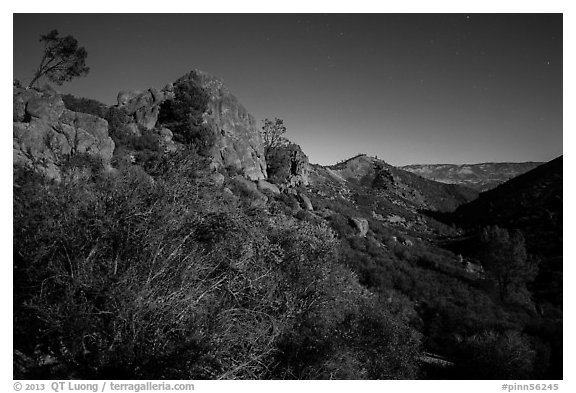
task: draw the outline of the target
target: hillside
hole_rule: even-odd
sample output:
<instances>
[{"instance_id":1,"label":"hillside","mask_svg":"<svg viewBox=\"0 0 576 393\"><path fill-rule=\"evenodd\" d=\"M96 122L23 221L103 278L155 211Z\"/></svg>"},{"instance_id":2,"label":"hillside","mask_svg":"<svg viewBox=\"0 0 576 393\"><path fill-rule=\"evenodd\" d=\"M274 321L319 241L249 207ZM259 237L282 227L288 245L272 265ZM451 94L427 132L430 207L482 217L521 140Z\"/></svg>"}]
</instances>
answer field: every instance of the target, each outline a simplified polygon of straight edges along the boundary
<instances>
[{"instance_id":1,"label":"hillside","mask_svg":"<svg viewBox=\"0 0 576 393\"><path fill-rule=\"evenodd\" d=\"M428 179L447 184L456 184L464 186L483 192L491 189L542 164L541 162L525 162L523 163L492 163L470 164L457 165L453 164L426 164L422 165L416 164L399 167L401 169L411 172Z\"/></svg>"},{"instance_id":2,"label":"hillside","mask_svg":"<svg viewBox=\"0 0 576 393\"><path fill-rule=\"evenodd\" d=\"M561 241L562 225L563 158L560 156L487 192L481 193L478 199L460 207L454 212L455 221L465 227L473 227L489 225L498 225L522 230L526 235L531 245L542 253L548 255L553 255L562 249Z\"/></svg>"},{"instance_id":3,"label":"hillside","mask_svg":"<svg viewBox=\"0 0 576 393\"><path fill-rule=\"evenodd\" d=\"M562 272L563 228L563 157L561 156L509 181L488 192L482 193L478 199L460 207L453 213L453 221L463 228L473 229L490 225L496 225L507 228L520 230L526 239L526 244L529 251L542 259L540 270L541 274L537 283L548 299L558 305L562 305Z\"/></svg>"},{"instance_id":4,"label":"hillside","mask_svg":"<svg viewBox=\"0 0 576 393\"><path fill-rule=\"evenodd\" d=\"M561 352L549 336L557 336L558 318L541 313L530 295L502 300L497 294L495 281L475 260L445 247L441 240L458 238L473 226L486 224L485 216L466 218L471 205L485 201L471 188L428 180L363 154L332 166L310 165L304 150L287 140L275 147L265 146L254 119L218 78L195 69L164 88L119 93L117 105L107 106L86 98L63 97L55 90L14 88L14 201L14 377L21 379L414 379L419 378L478 379L561 378L561 367L549 359ZM540 190L537 197L557 204L557 193L551 196L544 191L551 183L530 175L513 187ZM461 216L462 228L436 219ZM527 196L522 208L529 213L535 196ZM492 192L514 193L505 184ZM550 210L536 208L534 218Z\"/></svg>"}]
</instances>

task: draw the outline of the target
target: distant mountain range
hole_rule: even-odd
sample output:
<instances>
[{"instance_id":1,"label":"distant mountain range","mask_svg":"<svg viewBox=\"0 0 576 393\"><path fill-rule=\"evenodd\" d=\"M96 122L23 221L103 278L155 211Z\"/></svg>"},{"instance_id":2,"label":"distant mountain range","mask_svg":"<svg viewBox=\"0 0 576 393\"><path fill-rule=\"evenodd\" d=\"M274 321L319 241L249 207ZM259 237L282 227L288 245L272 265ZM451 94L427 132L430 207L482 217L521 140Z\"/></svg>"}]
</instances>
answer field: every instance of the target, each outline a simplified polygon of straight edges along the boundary
<instances>
[{"instance_id":1,"label":"distant mountain range","mask_svg":"<svg viewBox=\"0 0 576 393\"><path fill-rule=\"evenodd\" d=\"M443 183L463 185L481 192L489 190L511 179L529 171L539 166L543 162L526 162L522 163L491 163L469 164L456 165L456 164L419 164L403 166L399 168L416 174L428 179Z\"/></svg>"}]
</instances>

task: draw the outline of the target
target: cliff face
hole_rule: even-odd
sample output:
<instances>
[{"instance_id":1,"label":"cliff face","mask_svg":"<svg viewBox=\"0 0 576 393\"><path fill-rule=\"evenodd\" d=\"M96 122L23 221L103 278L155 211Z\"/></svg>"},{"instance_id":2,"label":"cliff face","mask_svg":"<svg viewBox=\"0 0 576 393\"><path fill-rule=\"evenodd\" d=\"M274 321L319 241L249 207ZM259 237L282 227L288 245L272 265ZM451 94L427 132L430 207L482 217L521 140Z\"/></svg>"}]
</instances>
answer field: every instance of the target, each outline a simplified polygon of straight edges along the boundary
<instances>
[{"instance_id":1,"label":"cliff face","mask_svg":"<svg viewBox=\"0 0 576 393\"><path fill-rule=\"evenodd\" d=\"M47 90L24 89L19 87L14 87L13 92L13 164L28 167L58 181L61 177L61 166L72 156L83 153L101 160L105 168L110 169L110 163L114 149L114 143L108 134L108 124L106 120L89 114L76 112L66 109L60 95L53 91Z\"/></svg>"},{"instance_id":2,"label":"cliff face","mask_svg":"<svg viewBox=\"0 0 576 393\"><path fill-rule=\"evenodd\" d=\"M191 81L210 95L206 110L202 115L202 121L214 136L214 145L209 152L214 170L224 168L254 181L266 179L266 165L263 143L255 120L232 94L223 85L222 80L195 69L161 90L151 89L140 92L121 91L118 95L118 103L116 107L126 113L130 120L125 128L136 137L146 134L157 134L167 140L164 151L173 151L177 148L172 141L172 132L159 123L158 118L162 103L174 98L173 88L179 84ZM101 158L105 167L109 167L115 145L108 133L108 122L100 117L66 109L60 95L56 91L25 89L15 86L13 98L14 126L14 164L31 167L51 178L57 179L61 177L60 167L67 158L77 153L84 153Z\"/></svg>"},{"instance_id":3,"label":"cliff face","mask_svg":"<svg viewBox=\"0 0 576 393\"><path fill-rule=\"evenodd\" d=\"M195 69L177 80L174 85L192 80L209 94L208 110L203 115L204 122L216 136L216 141L211 153L213 160L214 168L222 167L233 170L242 174L249 179L254 181L266 178L266 164L263 143L255 120L240 103L237 98L229 92L220 79Z\"/></svg>"}]
</instances>

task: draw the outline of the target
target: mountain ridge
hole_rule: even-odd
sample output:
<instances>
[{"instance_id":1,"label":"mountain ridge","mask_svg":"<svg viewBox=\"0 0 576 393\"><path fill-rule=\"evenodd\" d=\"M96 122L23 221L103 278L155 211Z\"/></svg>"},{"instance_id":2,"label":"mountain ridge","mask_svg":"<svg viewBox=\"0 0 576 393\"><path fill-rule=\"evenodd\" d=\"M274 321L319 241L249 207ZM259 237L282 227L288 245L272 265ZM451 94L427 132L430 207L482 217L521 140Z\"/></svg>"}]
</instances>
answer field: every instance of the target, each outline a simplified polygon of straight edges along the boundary
<instances>
[{"instance_id":1,"label":"mountain ridge","mask_svg":"<svg viewBox=\"0 0 576 393\"><path fill-rule=\"evenodd\" d=\"M528 161L524 162L488 162L473 164L412 164L398 167L404 170L414 173L429 179L444 183L465 185L481 192L489 190L506 181L535 168L543 163L541 162Z\"/></svg>"}]
</instances>

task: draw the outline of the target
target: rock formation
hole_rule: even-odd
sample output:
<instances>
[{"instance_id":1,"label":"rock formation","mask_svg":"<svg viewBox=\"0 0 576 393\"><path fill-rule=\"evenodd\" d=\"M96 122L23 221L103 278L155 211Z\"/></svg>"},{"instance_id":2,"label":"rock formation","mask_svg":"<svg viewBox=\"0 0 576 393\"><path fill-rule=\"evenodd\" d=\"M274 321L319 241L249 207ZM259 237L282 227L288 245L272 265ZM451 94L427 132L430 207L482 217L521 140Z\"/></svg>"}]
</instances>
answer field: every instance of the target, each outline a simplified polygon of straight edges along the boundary
<instances>
[{"instance_id":1,"label":"rock formation","mask_svg":"<svg viewBox=\"0 0 576 393\"><path fill-rule=\"evenodd\" d=\"M212 151L213 164L214 168L222 167L240 173L249 179L255 181L266 178L266 165L262 140L260 134L257 129L255 120L240 103L223 85L222 81L217 78L198 70L194 70L177 80L174 85L192 80L209 94L208 110L203 114L204 122L216 136L216 141Z\"/></svg>"},{"instance_id":2,"label":"rock formation","mask_svg":"<svg viewBox=\"0 0 576 393\"><path fill-rule=\"evenodd\" d=\"M13 92L13 164L28 167L58 181L61 177L61 167L71 156L84 153L100 160L105 168L109 169L114 147L114 143L108 134L108 121L93 115L71 111L66 109L60 95L54 91L47 89L39 90L14 87Z\"/></svg>"},{"instance_id":3,"label":"rock formation","mask_svg":"<svg viewBox=\"0 0 576 393\"><path fill-rule=\"evenodd\" d=\"M118 108L124 109L128 115L133 116L134 122L138 127L135 130L138 134L140 129L150 131L154 129L157 123L160 106L165 100L173 98L172 85L168 85L162 90L151 88L143 92L133 91L122 91L117 95Z\"/></svg>"},{"instance_id":4,"label":"rock formation","mask_svg":"<svg viewBox=\"0 0 576 393\"><path fill-rule=\"evenodd\" d=\"M358 231L358 235L362 237L366 236L369 229L369 224L367 220L363 218L358 217L354 217L350 219L351 222Z\"/></svg>"}]
</instances>

